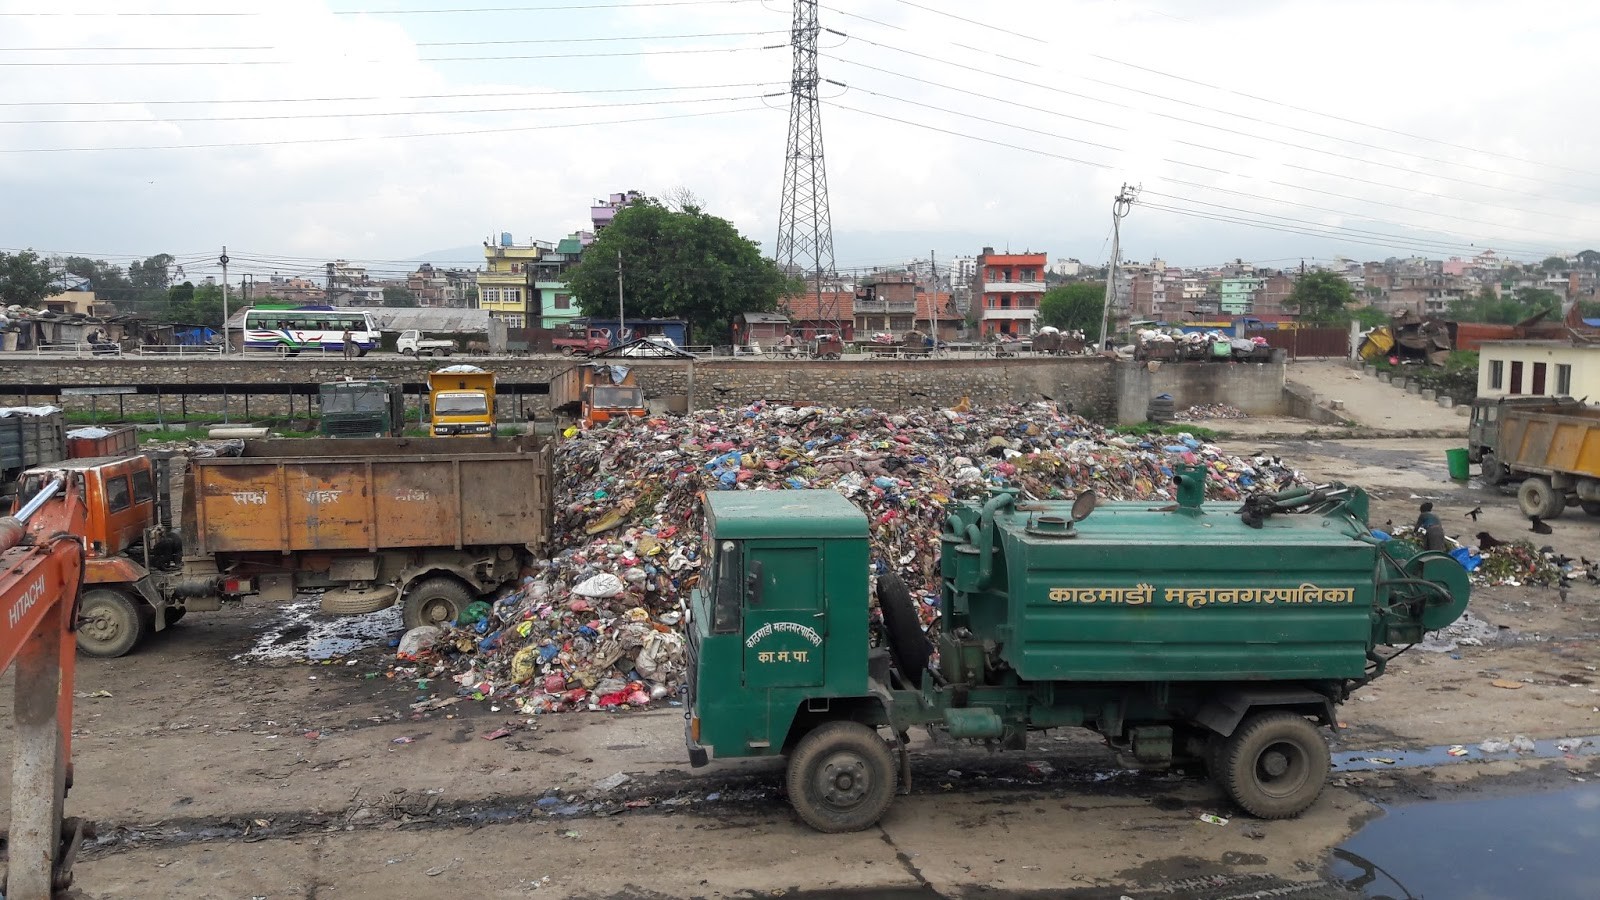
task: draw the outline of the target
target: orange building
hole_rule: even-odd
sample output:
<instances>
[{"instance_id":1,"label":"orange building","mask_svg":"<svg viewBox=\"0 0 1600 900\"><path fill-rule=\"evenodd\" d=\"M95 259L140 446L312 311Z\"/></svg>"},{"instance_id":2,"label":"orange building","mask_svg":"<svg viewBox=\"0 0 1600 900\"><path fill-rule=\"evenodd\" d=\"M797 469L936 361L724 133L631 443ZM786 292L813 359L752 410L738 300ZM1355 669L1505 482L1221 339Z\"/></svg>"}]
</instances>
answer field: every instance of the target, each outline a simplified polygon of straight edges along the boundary
<instances>
[{"instance_id":1,"label":"orange building","mask_svg":"<svg viewBox=\"0 0 1600 900\"><path fill-rule=\"evenodd\" d=\"M1044 272L1048 255L1043 252L1005 253L997 254L992 247L985 247L976 260L972 291L977 313L978 330L980 338L998 334L1022 336L1033 333L1040 299L1046 289Z\"/></svg>"}]
</instances>

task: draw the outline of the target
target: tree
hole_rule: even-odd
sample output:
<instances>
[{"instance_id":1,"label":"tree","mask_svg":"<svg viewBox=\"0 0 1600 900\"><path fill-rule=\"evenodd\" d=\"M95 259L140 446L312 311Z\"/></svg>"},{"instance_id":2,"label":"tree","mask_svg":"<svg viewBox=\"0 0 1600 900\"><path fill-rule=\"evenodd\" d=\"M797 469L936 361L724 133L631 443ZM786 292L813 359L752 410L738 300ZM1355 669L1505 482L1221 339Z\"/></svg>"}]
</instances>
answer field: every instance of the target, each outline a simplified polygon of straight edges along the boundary
<instances>
[{"instance_id":1,"label":"tree","mask_svg":"<svg viewBox=\"0 0 1600 900\"><path fill-rule=\"evenodd\" d=\"M49 263L29 248L13 254L0 252L0 302L25 306L35 306L52 293L51 284L53 277Z\"/></svg>"},{"instance_id":2,"label":"tree","mask_svg":"<svg viewBox=\"0 0 1600 900\"><path fill-rule=\"evenodd\" d=\"M1576 254L1577 263L1583 267L1589 269L1593 269L1600 268L1600 251L1596 251L1592 249L1586 249Z\"/></svg>"},{"instance_id":3,"label":"tree","mask_svg":"<svg viewBox=\"0 0 1600 900\"><path fill-rule=\"evenodd\" d=\"M1038 321L1040 325L1052 326L1066 331L1082 330L1091 343L1098 345L1100 321L1103 309L1106 286L1104 282L1075 282L1052 288L1044 293L1040 301Z\"/></svg>"},{"instance_id":4,"label":"tree","mask_svg":"<svg viewBox=\"0 0 1600 900\"><path fill-rule=\"evenodd\" d=\"M420 305L417 297L412 291L405 287L389 286L382 289L383 300L382 306L392 308L415 308Z\"/></svg>"},{"instance_id":5,"label":"tree","mask_svg":"<svg viewBox=\"0 0 1600 900\"><path fill-rule=\"evenodd\" d=\"M198 325L220 329L223 319L222 290L218 284L204 284L197 286L187 281L169 288L164 309L146 311L146 315L157 322Z\"/></svg>"},{"instance_id":6,"label":"tree","mask_svg":"<svg viewBox=\"0 0 1600 900\"><path fill-rule=\"evenodd\" d=\"M1368 329L1383 325L1391 321L1388 313L1374 305L1367 305L1351 311L1351 316L1358 321L1362 329Z\"/></svg>"},{"instance_id":7,"label":"tree","mask_svg":"<svg viewBox=\"0 0 1600 900\"><path fill-rule=\"evenodd\" d=\"M134 288L147 295L165 293L170 286L168 272L175 258L169 254L159 254L140 262L129 263L128 276Z\"/></svg>"},{"instance_id":8,"label":"tree","mask_svg":"<svg viewBox=\"0 0 1600 900\"><path fill-rule=\"evenodd\" d=\"M692 206L675 212L653 198L644 198L622 209L585 251L580 263L566 273L568 285L583 314L597 319L614 318L617 313L619 252L626 316L687 319L696 334L725 336L732 320L743 312L771 312L790 283L772 260L763 258L756 243L740 235L731 223Z\"/></svg>"},{"instance_id":9,"label":"tree","mask_svg":"<svg viewBox=\"0 0 1600 900\"><path fill-rule=\"evenodd\" d=\"M1553 256L1545 258L1541 264L1541 268L1548 272L1553 272L1562 270L1568 268L1568 263L1564 258L1557 256Z\"/></svg>"},{"instance_id":10,"label":"tree","mask_svg":"<svg viewBox=\"0 0 1600 900\"><path fill-rule=\"evenodd\" d=\"M1324 325L1337 325L1348 321L1349 314L1346 308L1352 301L1353 291L1349 281L1337 273L1319 270L1307 273L1298 279L1290 295L1283 302L1284 307L1296 310L1298 319L1302 322Z\"/></svg>"},{"instance_id":11,"label":"tree","mask_svg":"<svg viewBox=\"0 0 1600 900\"><path fill-rule=\"evenodd\" d=\"M1457 321L1502 324L1514 324L1546 311L1559 313L1563 300L1552 291L1534 288L1520 288L1511 296L1498 295L1491 287L1484 286L1477 294L1451 301L1446 314Z\"/></svg>"}]
</instances>

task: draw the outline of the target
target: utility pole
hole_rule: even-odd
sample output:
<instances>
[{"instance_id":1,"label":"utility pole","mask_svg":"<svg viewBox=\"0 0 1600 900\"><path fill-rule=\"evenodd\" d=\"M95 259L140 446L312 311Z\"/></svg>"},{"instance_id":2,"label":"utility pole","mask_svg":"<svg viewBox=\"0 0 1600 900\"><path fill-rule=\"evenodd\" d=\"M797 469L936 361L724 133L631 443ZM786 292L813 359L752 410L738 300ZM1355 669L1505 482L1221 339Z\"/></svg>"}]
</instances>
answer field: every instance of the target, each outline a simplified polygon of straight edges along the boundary
<instances>
[{"instance_id":1,"label":"utility pole","mask_svg":"<svg viewBox=\"0 0 1600 900\"><path fill-rule=\"evenodd\" d=\"M228 271L229 258L224 244L220 258L222 276L222 335L223 339L221 351L224 356L229 353L229 325L228 290L229 286Z\"/></svg>"},{"instance_id":2,"label":"utility pole","mask_svg":"<svg viewBox=\"0 0 1600 900\"><path fill-rule=\"evenodd\" d=\"M333 291L335 264L331 262L326 264L325 304L329 306L333 306Z\"/></svg>"},{"instance_id":3,"label":"utility pole","mask_svg":"<svg viewBox=\"0 0 1600 900\"><path fill-rule=\"evenodd\" d=\"M930 311L933 344L932 348L936 356L940 346L939 331L938 327L939 285L935 251L930 250L930 270L932 281L932 293Z\"/></svg>"},{"instance_id":4,"label":"utility pole","mask_svg":"<svg viewBox=\"0 0 1600 900\"><path fill-rule=\"evenodd\" d=\"M1107 275L1106 293L1103 304L1098 341L1100 349L1104 350L1107 337L1107 327L1110 308L1115 299L1117 270L1120 263L1120 222L1128 213L1135 199L1136 191L1124 183L1113 202L1113 237L1110 264Z\"/></svg>"},{"instance_id":5,"label":"utility pole","mask_svg":"<svg viewBox=\"0 0 1600 900\"><path fill-rule=\"evenodd\" d=\"M619 347L623 342L624 320L625 322L624 311L623 277L622 267L623 263L621 251L617 250L617 278L618 300L618 328L616 334L616 343Z\"/></svg>"}]
</instances>

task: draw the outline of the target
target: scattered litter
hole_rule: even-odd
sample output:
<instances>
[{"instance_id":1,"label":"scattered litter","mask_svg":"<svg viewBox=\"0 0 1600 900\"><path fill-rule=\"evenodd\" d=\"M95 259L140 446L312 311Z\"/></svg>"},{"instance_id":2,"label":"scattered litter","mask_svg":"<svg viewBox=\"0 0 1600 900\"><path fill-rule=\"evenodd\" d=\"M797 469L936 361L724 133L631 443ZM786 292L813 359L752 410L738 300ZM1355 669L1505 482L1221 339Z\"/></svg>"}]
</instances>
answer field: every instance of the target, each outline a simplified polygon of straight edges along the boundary
<instances>
[{"instance_id":1,"label":"scattered litter","mask_svg":"<svg viewBox=\"0 0 1600 900\"><path fill-rule=\"evenodd\" d=\"M1178 421L1191 421L1215 419L1246 419L1249 415L1238 408L1227 404L1217 403L1215 404L1196 404L1175 413L1173 418Z\"/></svg>"},{"instance_id":2,"label":"scattered litter","mask_svg":"<svg viewBox=\"0 0 1600 900\"><path fill-rule=\"evenodd\" d=\"M1525 685L1523 682L1506 679L1494 679L1491 683L1494 687L1510 690L1517 690L1522 689Z\"/></svg>"},{"instance_id":3,"label":"scattered litter","mask_svg":"<svg viewBox=\"0 0 1600 900\"><path fill-rule=\"evenodd\" d=\"M1573 737L1557 740L1555 744L1556 748L1565 754L1573 754L1587 743L1586 739Z\"/></svg>"},{"instance_id":4,"label":"scattered litter","mask_svg":"<svg viewBox=\"0 0 1600 900\"><path fill-rule=\"evenodd\" d=\"M513 733L513 729L506 727L502 727L482 735L483 740L492 741L509 736Z\"/></svg>"},{"instance_id":5,"label":"scattered litter","mask_svg":"<svg viewBox=\"0 0 1600 900\"><path fill-rule=\"evenodd\" d=\"M1518 734L1513 737L1510 743L1511 749L1519 753L1530 753L1536 751L1536 746L1535 742L1524 735Z\"/></svg>"},{"instance_id":6,"label":"scattered litter","mask_svg":"<svg viewBox=\"0 0 1600 900\"><path fill-rule=\"evenodd\" d=\"M1397 761L1397 759L1389 757L1369 757L1368 761L1375 763L1386 765L1394 765Z\"/></svg>"},{"instance_id":7,"label":"scattered litter","mask_svg":"<svg viewBox=\"0 0 1600 900\"><path fill-rule=\"evenodd\" d=\"M415 738L408 736L396 737L391 742L392 744L401 745L410 744L415 742Z\"/></svg>"},{"instance_id":8,"label":"scattered litter","mask_svg":"<svg viewBox=\"0 0 1600 900\"><path fill-rule=\"evenodd\" d=\"M1200 821L1219 826L1226 826L1229 822L1228 818L1206 813L1199 816Z\"/></svg>"},{"instance_id":9,"label":"scattered litter","mask_svg":"<svg viewBox=\"0 0 1600 900\"><path fill-rule=\"evenodd\" d=\"M1055 769L1052 765L1044 761L1030 761L1026 765L1029 772L1037 776L1046 777L1054 773Z\"/></svg>"},{"instance_id":10,"label":"scattered litter","mask_svg":"<svg viewBox=\"0 0 1600 900\"><path fill-rule=\"evenodd\" d=\"M1447 750L1447 754L1453 757L1466 757L1470 752L1462 745L1453 745Z\"/></svg>"},{"instance_id":11,"label":"scattered litter","mask_svg":"<svg viewBox=\"0 0 1600 900\"><path fill-rule=\"evenodd\" d=\"M321 738L321 731L312 730L304 733L303 735L306 739L315 741Z\"/></svg>"},{"instance_id":12,"label":"scattered litter","mask_svg":"<svg viewBox=\"0 0 1600 900\"><path fill-rule=\"evenodd\" d=\"M1497 754L1507 752L1511 749L1511 744L1507 741L1492 739L1488 739L1478 745L1478 749L1485 754Z\"/></svg>"},{"instance_id":13,"label":"scattered litter","mask_svg":"<svg viewBox=\"0 0 1600 900\"><path fill-rule=\"evenodd\" d=\"M601 779L593 784L593 788L597 791L602 792L608 792L616 789L630 780L629 776L624 773L619 772Z\"/></svg>"}]
</instances>

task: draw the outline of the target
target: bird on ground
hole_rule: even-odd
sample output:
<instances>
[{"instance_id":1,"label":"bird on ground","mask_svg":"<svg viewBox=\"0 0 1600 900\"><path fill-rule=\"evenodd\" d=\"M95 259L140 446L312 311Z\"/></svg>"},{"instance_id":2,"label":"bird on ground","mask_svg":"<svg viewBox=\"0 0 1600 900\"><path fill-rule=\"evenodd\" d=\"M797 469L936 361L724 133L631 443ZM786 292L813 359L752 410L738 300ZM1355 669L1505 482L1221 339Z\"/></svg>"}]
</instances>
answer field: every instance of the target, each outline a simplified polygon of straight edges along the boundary
<instances>
[{"instance_id":1,"label":"bird on ground","mask_svg":"<svg viewBox=\"0 0 1600 900\"><path fill-rule=\"evenodd\" d=\"M1392 519L1387 519L1384 524L1384 529L1385 533L1393 534L1394 530L1394 524Z\"/></svg>"},{"instance_id":2,"label":"bird on ground","mask_svg":"<svg viewBox=\"0 0 1600 900\"><path fill-rule=\"evenodd\" d=\"M1543 521L1541 517L1536 515L1531 517L1530 531L1539 534L1548 535L1553 533L1552 527Z\"/></svg>"},{"instance_id":3,"label":"bird on ground","mask_svg":"<svg viewBox=\"0 0 1600 900\"><path fill-rule=\"evenodd\" d=\"M1468 512L1466 515L1475 522L1477 521L1482 512L1481 505Z\"/></svg>"},{"instance_id":4,"label":"bird on ground","mask_svg":"<svg viewBox=\"0 0 1600 900\"><path fill-rule=\"evenodd\" d=\"M1480 552L1505 544L1506 542L1495 538L1487 532L1479 532L1476 536L1479 543Z\"/></svg>"}]
</instances>

